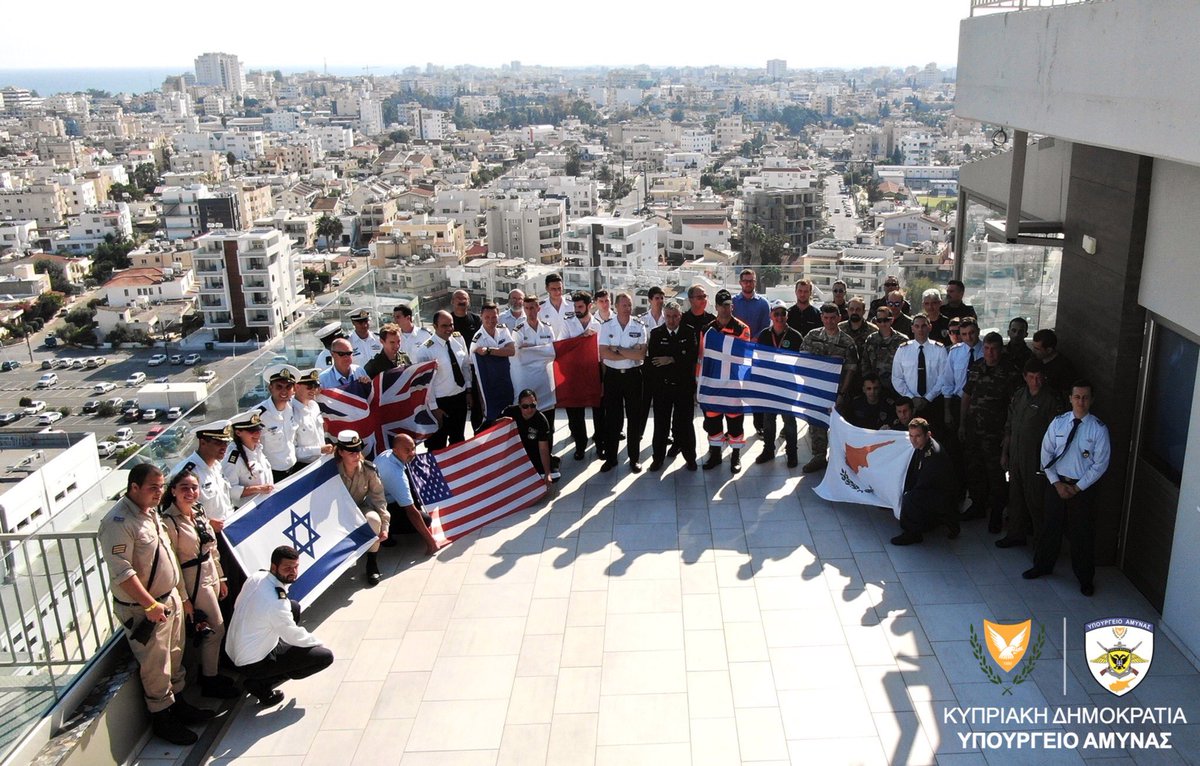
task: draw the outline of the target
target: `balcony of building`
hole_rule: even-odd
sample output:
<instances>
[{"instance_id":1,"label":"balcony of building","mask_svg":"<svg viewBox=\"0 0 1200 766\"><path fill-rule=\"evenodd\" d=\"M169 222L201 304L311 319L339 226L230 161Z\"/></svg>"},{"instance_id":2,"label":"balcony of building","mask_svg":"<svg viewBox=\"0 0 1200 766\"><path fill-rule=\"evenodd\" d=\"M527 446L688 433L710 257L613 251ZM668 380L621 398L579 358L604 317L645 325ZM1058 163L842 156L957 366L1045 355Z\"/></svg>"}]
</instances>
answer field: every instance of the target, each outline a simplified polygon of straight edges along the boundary
<instances>
[{"instance_id":1,"label":"balcony of building","mask_svg":"<svg viewBox=\"0 0 1200 766\"><path fill-rule=\"evenodd\" d=\"M244 258L241 260L242 274L257 273L266 273L268 268L268 262L262 258Z\"/></svg>"}]
</instances>

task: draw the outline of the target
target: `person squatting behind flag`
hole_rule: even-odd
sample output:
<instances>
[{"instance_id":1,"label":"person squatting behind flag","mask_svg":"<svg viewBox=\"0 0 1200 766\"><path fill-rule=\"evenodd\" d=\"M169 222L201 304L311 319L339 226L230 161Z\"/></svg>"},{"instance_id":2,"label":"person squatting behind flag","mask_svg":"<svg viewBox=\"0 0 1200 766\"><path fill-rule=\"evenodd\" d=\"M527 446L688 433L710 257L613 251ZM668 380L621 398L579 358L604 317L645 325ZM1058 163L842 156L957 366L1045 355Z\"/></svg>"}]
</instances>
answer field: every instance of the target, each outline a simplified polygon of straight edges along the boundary
<instances>
[{"instance_id":1,"label":"person squatting behind flag","mask_svg":"<svg viewBox=\"0 0 1200 766\"><path fill-rule=\"evenodd\" d=\"M703 470L710 470L717 467L722 462L722 448L727 445L731 447L731 472L735 474L741 471L740 453L745 444L744 429L744 418L742 413L726 413L705 411L704 416L704 429L707 434L710 448L708 459L703 465ZM716 318L709 328L743 340L750 340L750 328L743 322L733 316L732 297L728 290L721 289L717 292L715 298L717 311Z\"/></svg>"}]
</instances>

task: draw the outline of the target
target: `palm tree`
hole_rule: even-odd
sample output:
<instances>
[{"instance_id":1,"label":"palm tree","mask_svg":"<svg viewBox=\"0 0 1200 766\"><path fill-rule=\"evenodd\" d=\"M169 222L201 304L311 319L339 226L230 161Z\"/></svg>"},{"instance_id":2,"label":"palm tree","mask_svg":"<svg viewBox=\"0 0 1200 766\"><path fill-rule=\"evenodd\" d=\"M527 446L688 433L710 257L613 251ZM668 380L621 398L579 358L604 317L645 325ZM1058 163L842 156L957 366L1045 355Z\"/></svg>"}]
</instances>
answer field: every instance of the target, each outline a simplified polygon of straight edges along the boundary
<instances>
[{"instance_id":1,"label":"palm tree","mask_svg":"<svg viewBox=\"0 0 1200 766\"><path fill-rule=\"evenodd\" d=\"M335 241L340 240L343 230L343 225L339 219L324 214L316 223L316 231L319 237L323 237L327 248L332 248Z\"/></svg>"}]
</instances>

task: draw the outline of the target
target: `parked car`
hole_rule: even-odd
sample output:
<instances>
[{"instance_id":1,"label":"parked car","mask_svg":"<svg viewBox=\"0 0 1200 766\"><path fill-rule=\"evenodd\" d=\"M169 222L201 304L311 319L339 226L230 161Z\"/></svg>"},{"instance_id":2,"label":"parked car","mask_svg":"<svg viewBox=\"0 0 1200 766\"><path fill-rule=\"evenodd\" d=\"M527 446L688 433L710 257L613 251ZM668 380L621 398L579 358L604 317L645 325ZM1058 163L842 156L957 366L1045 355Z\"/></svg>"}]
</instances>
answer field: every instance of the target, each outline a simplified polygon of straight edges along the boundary
<instances>
[{"instance_id":1,"label":"parked car","mask_svg":"<svg viewBox=\"0 0 1200 766\"><path fill-rule=\"evenodd\" d=\"M115 389L116 385L111 382L106 381L95 384L93 387L93 393L100 394L106 393Z\"/></svg>"},{"instance_id":2,"label":"parked car","mask_svg":"<svg viewBox=\"0 0 1200 766\"><path fill-rule=\"evenodd\" d=\"M141 418L141 410L136 406L127 406L122 412L122 422L138 422Z\"/></svg>"},{"instance_id":3,"label":"parked car","mask_svg":"<svg viewBox=\"0 0 1200 766\"><path fill-rule=\"evenodd\" d=\"M130 387L142 385L146 379L146 374L140 371L132 373L125 381L125 385Z\"/></svg>"},{"instance_id":4,"label":"parked car","mask_svg":"<svg viewBox=\"0 0 1200 766\"><path fill-rule=\"evenodd\" d=\"M182 415L182 409L177 406L172 406L167 410L166 415L167 420L175 420L179 419Z\"/></svg>"},{"instance_id":5,"label":"parked car","mask_svg":"<svg viewBox=\"0 0 1200 766\"><path fill-rule=\"evenodd\" d=\"M183 361L185 365L190 366L196 365L201 362L201 356L197 353L193 353L186 356Z\"/></svg>"},{"instance_id":6,"label":"parked car","mask_svg":"<svg viewBox=\"0 0 1200 766\"><path fill-rule=\"evenodd\" d=\"M71 360L67 359L59 359L54 361L54 369L69 369L71 366Z\"/></svg>"},{"instance_id":7,"label":"parked car","mask_svg":"<svg viewBox=\"0 0 1200 766\"><path fill-rule=\"evenodd\" d=\"M159 353L160 354L155 354L149 358L147 364L152 367L161 365L166 362L168 358L167 355Z\"/></svg>"},{"instance_id":8,"label":"parked car","mask_svg":"<svg viewBox=\"0 0 1200 766\"><path fill-rule=\"evenodd\" d=\"M70 369L85 369L86 364L84 359L75 359L70 361Z\"/></svg>"},{"instance_id":9,"label":"parked car","mask_svg":"<svg viewBox=\"0 0 1200 766\"><path fill-rule=\"evenodd\" d=\"M93 399L85 402L82 406L82 412L86 414L94 413L99 409L101 402Z\"/></svg>"},{"instance_id":10,"label":"parked car","mask_svg":"<svg viewBox=\"0 0 1200 766\"><path fill-rule=\"evenodd\" d=\"M53 369L55 365L53 360L46 359L41 362L40 369L44 370L48 370Z\"/></svg>"},{"instance_id":11,"label":"parked car","mask_svg":"<svg viewBox=\"0 0 1200 766\"><path fill-rule=\"evenodd\" d=\"M131 440L121 440L115 444L117 452L121 452L132 447L138 446Z\"/></svg>"},{"instance_id":12,"label":"parked car","mask_svg":"<svg viewBox=\"0 0 1200 766\"><path fill-rule=\"evenodd\" d=\"M15 360L7 360L0 364L0 372L11 371L20 368L20 362Z\"/></svg>"},{"instance_id":13,"label":"parked car","mask_svg":"<svg viewBox=\"0 0 1200 766\"><path fill-rule=\"evenodd\" d=\"M15 421L22 417L18 413L6 412L4 413L0 413L0 425L6 425Z\"/></svg>"},{"instance_id":14,"label":"parked car","mask_svg":"<svg viewBox=\"0 0 1200 766\"><path fill-rule=\"evenodd\" d=\"M127 441L133 439L133 432L131 428L123 427L116 430L115 435L117 441Z\"/></svg>"},{"instance_id":15,"label":"parked car","mask_svg":"<svg viewBox=\"0 0 1200 766\"><path fill-rule=\"evenodd\" d=\"M144 421L152 421L157 419L158 415L158 411L154 408L147 408L141 411L141 419Z\"/></svg>"},{"instance_id":16,"label":"parked car","mask_svg":"<svg viewBox=\"0 0 1200 766\"><path fill-rule=\"evenodd\" d=\"M38 421L39 425L50 425L62 419L63 418L63 414L57 411L48 411L50 412L45 412L38 416Z\"/></svg>"},{"instance_id":17,"label":"parked car","mask_svg":"<svg viewBox=\"0 0 1200 766\"><path fill-rule=\"evenodd\" d=\"M170 379L169 375L166 375L155 378L154 382L160 384L165 383L169 383Z\"/></svg>"},{"instance_id":18,"label":"parked car","mask_svg":"<svg viewBox=\"0 0 1200 766\"><path fill-rule=\"evenodd\" d=\"M148 430L144 440L148 443L157 437L165 430L165 426L156 426Z\"/></svg>"},{"instance_id":19,"label":"parked car","mask_svg":"<svg viewBox=\"0 0 1200 766\"><path fill-rule=\"evenodd\" d=\"M100 362L98 361L99 357L90 357L85 359L85 367L89 369L94 369L100 367Z\"/></svg>"},{"instance_id":20,"label":"parked car","mask_svg":"<svg viewBox=\"0 0 1200 766\"><path fill-rule=\"evenodd\" d=\"M170 356L170 364L175 365L179 365L183 364L183 356L180 354L175 354Z\"/></svg>"},{"instance_id":21,"label":"parked car","mask_svg":"<svg viewBox=\"0 0 1200 766\"><path fill-rule=\"evenodd\" d=\"M46 409L47 405L45 401L37 400L33 400L30 406L24 407L23 414L28 416L37 415Z\"/></svg>"},{"instance_id":22,"label":"parked car","mask_svg":"<svg viewBox=\"0 0 1200 766\"><path fill-rule=\"evenodd\" d=\"M98 356L93 358L96 360L98 366L103 366L107 364L107 357L103 356Z\"/></svg>"},{"instance_id":23,"label":"parked car","mask_svg":"<svg viewBox=\"0 0 1200 766\"><path fill-rule=\"evenodd\" d=\"M207 370L197 376L197 380L204 383L211 383L216 377L216 373L210 370Z\"/></svg>"},{"instance_id":24,"label":"parked car","mask_svg":"<svg viewBox=\"0 0 1200 766\"><path fill-rule=\"evenodd\" d=\"M115 443L108 441L102 441L97 444L97 449L100 457L108 457L112 455L117 451L117 447Z\"/></svg>"},{"instance_id":25,"label":"parked car","mask_svg":"<svg viewBox=\"0 0 1200 766\"><path fill-rule=\"evenodd\" d=\"M115 409L120 410L125 404L125 400L120 397L114 397L107 400L103 403L109 405Z\"/></svg>"},{"instance_id":26,"label":"parked car","mask_svg":"<svg viewBox=\"0 0 1200 766\"><path fill-rule=\"evenodd\" d=\"M52 372L47 372L42 375L37 382L36 388L48 388L58 384L58 377L56 373Z\"/></svg>"}]
</instances>

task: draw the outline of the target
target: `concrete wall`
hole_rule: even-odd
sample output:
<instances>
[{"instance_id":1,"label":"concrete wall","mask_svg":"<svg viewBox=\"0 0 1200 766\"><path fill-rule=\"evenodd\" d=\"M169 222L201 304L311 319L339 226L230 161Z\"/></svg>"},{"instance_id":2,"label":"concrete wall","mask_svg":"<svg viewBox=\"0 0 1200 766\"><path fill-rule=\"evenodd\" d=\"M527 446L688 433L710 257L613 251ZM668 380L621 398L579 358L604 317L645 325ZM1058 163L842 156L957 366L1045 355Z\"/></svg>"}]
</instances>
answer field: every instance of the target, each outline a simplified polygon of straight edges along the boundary
<instances>
[{"instance_id":1,"label":"concrete wall","mask_svg":"<svg viewBox=\"0 0 1200 766\"><path fill-rule=\"evenodd\" d=\"M1196 57L1196 30L1200 28L1200 4L1192 0L1109 0L968 18L961 21L955 111L958 116L1150 156L1200 164L1200 133L1195 129L1200 113L1200 91L1194 85L1200 70Z\"/></svg>"},{"instance_id":2,"label":"concrete wall","mask_svg":"<svg viewBox=\"0 0 1200 766\"><path fill-rule=\"evenodd\" d=\"M1030 145L1027 152L1022 202L1022 216L1044 221L1061 221L1065 219L1072 147L1071 143L1060 139L1047 138ZM1012 166L1012 152L1005 152L961 165L959 178L960 188L976 193L1002 205L1007 205Z\"/></svg>"},{"instance_id":3,"label":"concrete wall","mask_svg":"<svg viewBox=\"0 0 1200 766\"><path fill-rule=\"evenodd\" d=\"M1200 335L1200 301L1196 299L1195 280L1200 270L1200 253L1196 247L1197 229L1190 223L1200 221L1200 167L1160 161L1155 163L1142 282L1138 299L1143 306L1196 335ZM1200 657L1200 611L1195 608L1195 584L1200 581L1200 549L1193 543L1200 538L1200 385L1193 392L1188 443L1178 506L1163 619L1179 642L1185 645L1194 657Z\"/></svg>"}]
</instances>

